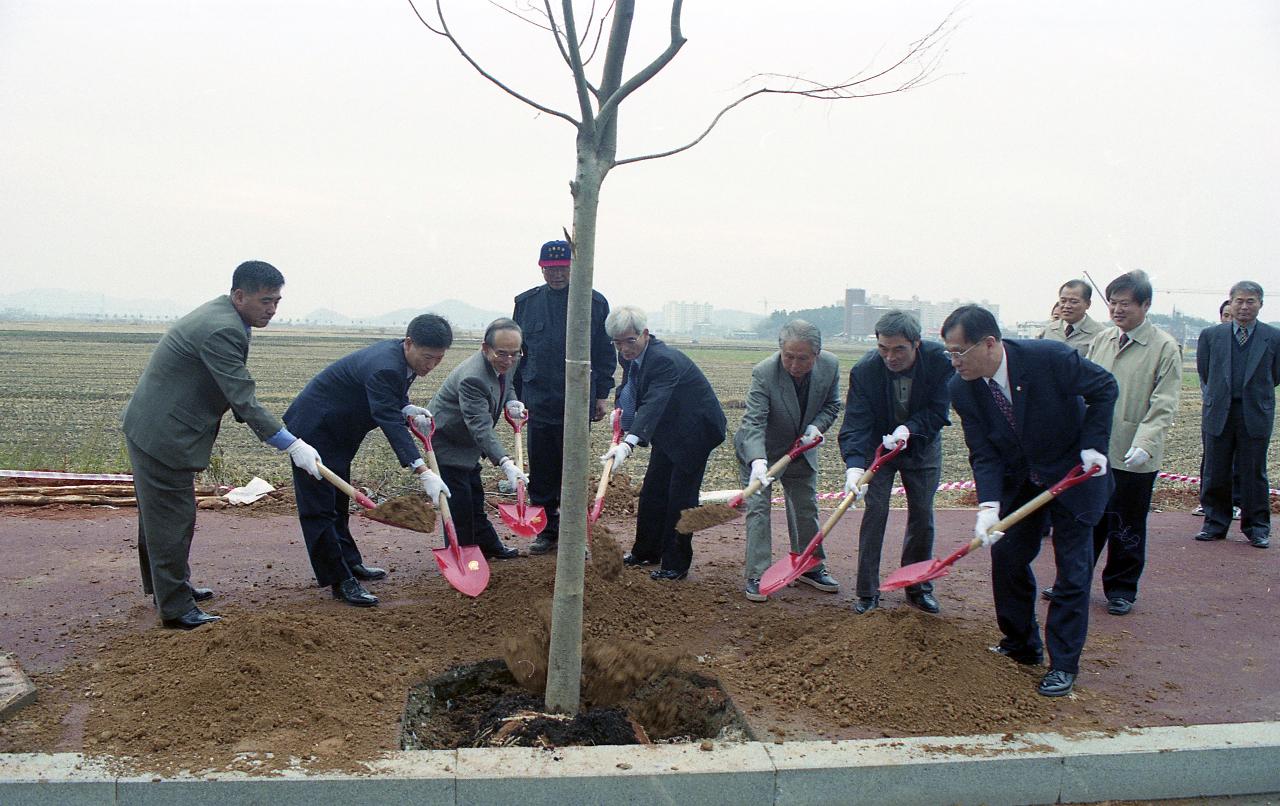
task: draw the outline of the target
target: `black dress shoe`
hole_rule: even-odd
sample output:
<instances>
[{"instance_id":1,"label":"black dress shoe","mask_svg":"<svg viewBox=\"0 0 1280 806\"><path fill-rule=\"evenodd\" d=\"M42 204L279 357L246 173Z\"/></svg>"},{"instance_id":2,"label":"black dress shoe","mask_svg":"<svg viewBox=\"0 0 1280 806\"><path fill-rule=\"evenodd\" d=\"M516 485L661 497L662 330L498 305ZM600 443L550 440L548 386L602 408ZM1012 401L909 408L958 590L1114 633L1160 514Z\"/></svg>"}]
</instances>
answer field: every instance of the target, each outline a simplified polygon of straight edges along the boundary
<instances>
[{"instance_id":1,"label":"black dress shoe","mask_svg":"<svg viewBox=\"0 0 1280 806\"><path fill-rule=\"evenodd\" d=\"M660 570L651 572L650 579L661 581L676 581L685 579L688 575L688 571L682 572L671 570Z\"/></svg>"},{"instance_id":2,"label":"black dress shoe","mask_svg":"<svg viewBox=\"0 0 1280 806\"><path fill-rule=\"evenodd\" d=\"M387 571L383 569L375 567L369 567L362 564L359 564L351 567L352 574L356 579L363 580L379 580L387 577Z\"/></svg>"},{"instance_id":3,"label":"black dress shoe","mask_svg":"<svg viewBox=\"0 0 1280 806\"><path fill-rule=\"evenodd\" d=\"M342 600L352 605L360 607L369 607L376 606L379 602L378 598L370 593L354 578L349 578L332 585L332 594L334 598Z\"/></svg>"},{"instance_id":4,"label":"black dress shoe","mask_svg":"<svg viewBox=\"0 0 1280 806\"><path fill-rule=\"evenodd\" d=\"M163 618L161 622L163 627L188 630L194 629L203 625L221 620L220 616L209 614L193 606L189 611L176 618Z\"/></svg>"},{"instance_id":5,"label":"black dress shoe","mask_svg":"<svg viewBox=\"0 0 1280 806\"><path fill-rule=\"evenodd\" d=\"M859 597L852 610L857 614L861 615L876 609L879 607L879 595L867 597Z\"/></svg>"},{"instance_id":6,"label":"black dress shoe","mask_svg":"<svg viewBox=\"0 0 1280 806\"><path fill-rule=\"evenodd\" d=\"M1107 612L1112 615L1125 615L1131 612L1134 603L1121 597L1113 597L1108 600Z\"/></svg>"},{"instance_id":7,"label":"black dress shoe","mask_svg":"<svg viewBox=\"0 0 1280 806\"><path fill-rule=\"evenodd\" d=\"M927 613L934 614L939 613L941 608L935 597L930 592L915 592L907 591L907 600L909 604Z\"/></svg>"},{"instance_id":8,"label":"black dress shoe","mask_svg":"<svg viewBox=\"0 0 1280 806\"><path fill-rule=\"evenodd\" d=\"M659 564L657 560L644 559L637 557L631 553L624 554L623 563L627 566L637 566L654 565Z\"/></svg>"},{"instance_id":9,"label":"black dress shoe","mask_svg":"<svg viewBox=\"0 0 1280 806\"><path fill-rule=\"evenodd\" d=\"M1009 658L1022 665L1035 666L1043 663L1043 651L1027 652L1015 652L1001 645L989 647L992 652Z\"/></svg>"},{"instance_id":10,"label":"black dress shoe","mask_svg":"<svg viewBox=\"0 0 1280 806\"><path fill-rule=\"evenodd\" d=\"M521 556L520 552L517 548L508 546L504 544L500 544L500 548L492 551L483 552L486 559L497 560L501 560L517 558Z\"/></svg>"},{"instance_id":11,"label":"black dress shoe","mask_svg":"<svg viewBox=\"0 0 1280 806\"><path fill-rule=\"evenodd\" d=\"M532 555L541 555L556 550L558 543L558 534L549 534L544 531L529 546L529 553Z\"/></svg>"},{"instance_id":12,"label":"black dress shoe","mask_svg":"<svg viewBox=\"0 0 1280 806\"><path fill-rule=\"evenodd\" d=\"M1213 534L1203 531L1201 531L1195 535L1194 539L1198 541L1205 541L1226 540L1226 534Z\"/></svg>"},{"instance_id":13,"label":"black dress shoe","mask_svg":"<svg viewBox=\"0 0 1280 806\"><path fill-rule=\"evenodd\" d=\"M1064 696L1072 692L1077 674L1052 669L1043 676L1038 686L1037 690L1040 695L1048 697L1055 697Z\"/></svg>"},{"instance_id":14,"label":"black dress shoe","mask_svg":"<svg viewBox=\"0 0 1280 806\"><path fill-rule=\"evenodd\" d=\"M1041 597L1046 600L1051 602L1055 600L1056 594L1053 587L1048 587L1041 590Z\"/></svg>"},{"instance_id":15,"label":"black dress shoe","mask_svg":"<svg viewBox=\"0 0 1280 806\"><path fill-rule=\"evenodd\" d=\"M201 602L206 601L214 597L214 591L209 588L192 587L192 592L193 598L195 602Z\"/></svg>"},{"instance_id":16,"label":"black dress shoe","mask_svg":"<svg viewBox=\"0 0 1280 806\"><path fill-rule=\"evenodd\" d=\"M1269 536L1251 536L1248 538L1250 545L1259 548L1269 548Z\"/></svg>"}]
</instances>

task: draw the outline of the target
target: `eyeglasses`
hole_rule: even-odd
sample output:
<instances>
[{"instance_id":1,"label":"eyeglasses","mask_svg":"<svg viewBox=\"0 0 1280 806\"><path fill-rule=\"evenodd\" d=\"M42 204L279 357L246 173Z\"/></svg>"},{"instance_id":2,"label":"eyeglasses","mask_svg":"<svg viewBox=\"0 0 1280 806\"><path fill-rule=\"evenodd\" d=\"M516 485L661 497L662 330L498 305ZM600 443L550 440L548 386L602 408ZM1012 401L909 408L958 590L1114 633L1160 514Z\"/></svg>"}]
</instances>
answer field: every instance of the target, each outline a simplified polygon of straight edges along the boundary
<instances>
[{"instance_id":1,"label":"eyeglasses","mask_svg":"<svg viewBox=\"0 0 1280 806\"><path fill-rule=\"evenodd\" d=\"M942 352L943 356L952 362L963 360L966 355L983 342L979 341L963 351L959 352L944 350Z\"/></svg>"},{"instance_id":2,"label":"eyeglasses","mask_svg":"<svg viewBox=\"0 0 1280 806\"><path fill-rule=\"evenodd\" d=\"M624 339L611 339L612 343L617 347L630 346L636 345L639 341L638 335Z\"/></svg>"},{"instance_id":3,"label":"eyeglasses","mask_svg":"<svg viewBox=\"0 0 1280 806\"><path fill-rule=\"evenodd\" d=\"M508 351L491 348L491 352L499 359L508 360L516 359L521 355L521 351Z\"/></svg>"}]
</instances>

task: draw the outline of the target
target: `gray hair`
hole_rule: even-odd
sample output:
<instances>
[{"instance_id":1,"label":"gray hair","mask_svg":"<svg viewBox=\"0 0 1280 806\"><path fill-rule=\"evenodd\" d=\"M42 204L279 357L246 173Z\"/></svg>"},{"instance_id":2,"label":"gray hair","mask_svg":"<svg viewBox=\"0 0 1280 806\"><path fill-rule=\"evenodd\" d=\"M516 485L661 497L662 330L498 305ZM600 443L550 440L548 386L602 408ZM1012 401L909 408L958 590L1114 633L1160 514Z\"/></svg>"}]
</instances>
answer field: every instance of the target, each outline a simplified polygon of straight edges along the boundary
<instances>
[{"instance_id":1,"label":"gray hair","mask_svg":"<svg viewBox=\"0 0 1280 806\"><path fill-rule=\"evenodd\" d=\"M788 341L803 341L808 343L817 354L822 348L822 338L820 329L816 326L803 319L795 319L783 325L778 334L778 342L780 350Z\"/></svg>"},{"instance_id":2,"label":"gray hair","mask_svg":"<svg viewBox=\"0 0 1280 806\"><path fill-rule=\"evenodd\" d=\"M1234 298L1237 292L1251 293L1256 295L1260 301L1264 297L1262 288L1258 283L1251 281L1239 281L1232 286L1229 292L1228 299Z\"/></svg>"},{"instance_id":3,"label":"gray hair","mask_svg":"<svg viewBox=\"0 0 1280 806\"><path fill-rule=\"evenodd\" d=\"M875 325L875 336L900 336L913 343L921 342L921 329L918 319L911 313L897 309L893 309L882 315Z\"/></svg>"},{"instance_id":4,"label":"gray hair","mask_svg":"<svg viewBox=\"0 0 1280 806\"><path fill-rule=\"evenodd\" d=\"M483 343L490 347L494 347L494 338L497 332L507 330L511 330L516 332L522 336L523 332L521 326L511 318L501 317L490 323L486 329L483 339Z\"/></svg>"},{"instance_id":5,"label":"gray hair","mask_svg":"<svg viewBox=\"0 0 1280 806\"><path fill-rule=\"evenodd\" d=\"M647 328L647 316L644 311L637 307L631 306L621 306L612 310L606 318L604 327L609 338L615 338L629 329L638 335Z\"/></svg>"}]
</instances>

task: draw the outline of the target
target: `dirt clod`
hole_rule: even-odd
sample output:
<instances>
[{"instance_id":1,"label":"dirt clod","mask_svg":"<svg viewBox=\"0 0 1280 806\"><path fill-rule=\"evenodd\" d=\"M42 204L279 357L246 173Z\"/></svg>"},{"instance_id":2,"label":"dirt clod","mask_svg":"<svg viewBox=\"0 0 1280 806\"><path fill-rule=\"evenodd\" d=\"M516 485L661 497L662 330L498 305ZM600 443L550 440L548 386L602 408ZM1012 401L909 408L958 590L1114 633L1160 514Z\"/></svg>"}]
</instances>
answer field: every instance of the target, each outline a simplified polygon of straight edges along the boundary
<instances>
[{"instance_id":1,"label":"dirt clod","mask_svg":"<svg viewBox=\"0 0 1280 806\"><path fill-rule=\"evenodd\" d=\"M376 520L420 532L431 533L436 529L437 513L422 497L414 495L406 495L390 499L365 512L367 516Z\"/></svg>"},{"instance_id":2,"label":"dirt clod","mask_svg":"<svg viewBox=\"0 0 1280 806\"><path fill-rule=\"evenodd\" d=\"M683 510L676 526L677 533L690 534L735 520L742 515L742 511L724 504L707 504L701 506Z\"/></svg>"}]
</instances>

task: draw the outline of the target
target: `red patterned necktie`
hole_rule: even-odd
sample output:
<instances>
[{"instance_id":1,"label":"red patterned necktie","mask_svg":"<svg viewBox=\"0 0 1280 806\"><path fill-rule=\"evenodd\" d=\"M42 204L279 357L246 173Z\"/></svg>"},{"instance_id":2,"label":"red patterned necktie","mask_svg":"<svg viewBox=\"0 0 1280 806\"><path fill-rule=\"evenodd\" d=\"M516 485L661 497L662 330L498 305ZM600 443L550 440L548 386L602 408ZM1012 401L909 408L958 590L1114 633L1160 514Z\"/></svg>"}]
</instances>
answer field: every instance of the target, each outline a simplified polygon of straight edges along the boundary
<instances>
[{"instance_id":1,"label":"red patterned necktie","mask_svg":"<svg viewBox=\"0 0 1280 806\"><path fill-rule=\"evenodd\" d=\"M1118 341L1120 349L1123 349L1131 340L1126 333L1122 333Z\"/></svg>"},{"instance_id":2,"label":"red patterned necktie","mask_svg":"<svg viewBox=\"0 0 1280 806\"><path fill-rule=\"evenodd\" d=\"M1015 421L1013 409L1011 404L1004 394L999 384L993 379L988 379L988 385L996 405L1003 415L1012 430L1017 431Z\"/></svg>"},{"instance_id":3,"label":"red patterned necktie","mask_svg":"<svg viewBox=\"0 0 1280 806\"><path fill-rule=\"evenodd\" d=\"M1067 324L1065 328L1065 334L1068 339L1074 332L1074 328L1072 324Z\"/></svg>"}]
</instances>

